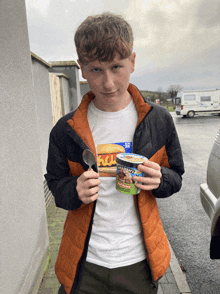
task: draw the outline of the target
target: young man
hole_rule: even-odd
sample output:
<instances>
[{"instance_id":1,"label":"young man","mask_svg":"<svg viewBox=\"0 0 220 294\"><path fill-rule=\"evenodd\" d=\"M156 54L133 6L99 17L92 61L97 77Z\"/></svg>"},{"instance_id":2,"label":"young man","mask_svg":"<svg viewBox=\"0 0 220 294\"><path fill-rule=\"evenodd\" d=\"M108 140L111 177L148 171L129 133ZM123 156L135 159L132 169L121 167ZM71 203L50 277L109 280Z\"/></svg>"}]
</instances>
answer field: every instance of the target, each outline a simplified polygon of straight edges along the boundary
<instances>
[{"instance_id":1,"label":"young man","mask_svg":"<svg viewBox=\"0 0 220 294\"><path fill-rule=\"evenodd\" d=\"M91 294L126 293L157 293L157 282L164 274L169 266L170 256L168 241L163 229L155 197L167 197L180 190L184 169L180 145L173 121L169 113L161 106L151 103L146 103L137 88L129 83L130 75L134 70L136 54L132 52L133 44L133 37L130 25L122 18L112 14L106 13L101 15L87 18L79 27L75 35L75 42L83 77L88 81L91 91L84 96L78 109L60 119L51 132L46 177L48 185L54 196L57 206L69 211L65 223L63 236L55 268L57 276L61 284L60 293L87 293ZM131 152L143 155L150 160L139 165L139 170L145 172L145 177L133 177L140 192L136 196L119 193L116 189L115 176L115 156L118 152ZM83 162L82 153L87 147L92 151L96 159L96 163L91 170L87 170L88 166Z\"/></svg>"}]
</instances>

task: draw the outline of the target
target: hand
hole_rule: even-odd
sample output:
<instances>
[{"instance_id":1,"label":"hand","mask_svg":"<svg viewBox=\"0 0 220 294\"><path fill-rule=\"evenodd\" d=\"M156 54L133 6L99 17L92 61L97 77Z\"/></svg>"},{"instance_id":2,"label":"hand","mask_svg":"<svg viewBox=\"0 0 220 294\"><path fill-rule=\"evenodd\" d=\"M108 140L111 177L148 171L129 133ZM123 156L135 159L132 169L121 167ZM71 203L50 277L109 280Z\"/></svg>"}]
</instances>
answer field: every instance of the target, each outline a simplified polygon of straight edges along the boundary
<instances>
[{"instance_id":1,"label":"hand","mask_svg":"<svg viewBox=\"0 0 220 294\"><path fill-rule=\"evenodd\" d=\"M138 165L138 170L145 173L144 177L140 177L136 176L133 177L133 180L138 182L140 183L136 183L136 187L142 190L153 190L158 188L161 182L161 178L162 176L161 172L161 168L157 163L145 160L143 163L143 164Z\"/></svg>"},{"instance_id":2,"label":"hand","mask_svg":"<svg viewBox=\"0 0 220 294\"><path fill-rule=\"evenodd\" d=\"M98 197L99 186L101 182L99 178L99 174L92 170L92 169L82 173L77 180L77 184L76 188L78 195L79 198L83 203L88 204L95 201Z\"/></svg>"}]
</instances>

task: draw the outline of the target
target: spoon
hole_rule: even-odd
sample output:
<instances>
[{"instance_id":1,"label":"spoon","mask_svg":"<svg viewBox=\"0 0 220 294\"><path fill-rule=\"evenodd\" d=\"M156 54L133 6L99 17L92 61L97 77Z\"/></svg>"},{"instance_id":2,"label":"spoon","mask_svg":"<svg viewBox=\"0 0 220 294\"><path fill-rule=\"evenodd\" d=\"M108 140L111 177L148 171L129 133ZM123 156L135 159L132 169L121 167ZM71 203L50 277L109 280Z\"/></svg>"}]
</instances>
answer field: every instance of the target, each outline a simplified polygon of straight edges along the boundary
<instances>
[{"instance_id":1,"label":"spoon","mask_svg":"<svg viewBox=\"0 0 220 294\"><path fill-rule=\"evenodd\" d=\"M89 166L89 170L91 170L92 165L95 164L95 158L93 154L89 149L85 149L83 152L82 157L83 157L83 161Z\"/></svg>"}]
</instances>

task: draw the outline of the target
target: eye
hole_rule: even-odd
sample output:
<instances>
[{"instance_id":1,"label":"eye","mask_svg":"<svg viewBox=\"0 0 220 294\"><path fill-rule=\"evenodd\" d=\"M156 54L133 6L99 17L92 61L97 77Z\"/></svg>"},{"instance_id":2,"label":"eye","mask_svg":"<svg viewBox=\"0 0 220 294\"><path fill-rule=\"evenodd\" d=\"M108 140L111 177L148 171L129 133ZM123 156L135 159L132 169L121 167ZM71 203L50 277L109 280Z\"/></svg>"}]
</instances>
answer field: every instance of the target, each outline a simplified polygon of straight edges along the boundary
<instances>
[{"instance_id":1,"label":"eye","mask_svg":"<svg viewBox=\"0 0 220 294\"><path fill-rule=\"evenodd\" d=\"M121 66L120 65L116 65L112 68L115 70L118 70Z\"/></svg>"},{"instance_id":2,"label":"eye","mask_svg":"<svg viewBox=\"0 0 220 294\"><path fill-rule=\"evenodd\" d=\"M98 68L94 68L90 71L94 72L98 72L102 70Z\"/></svg>"}]
</instances>

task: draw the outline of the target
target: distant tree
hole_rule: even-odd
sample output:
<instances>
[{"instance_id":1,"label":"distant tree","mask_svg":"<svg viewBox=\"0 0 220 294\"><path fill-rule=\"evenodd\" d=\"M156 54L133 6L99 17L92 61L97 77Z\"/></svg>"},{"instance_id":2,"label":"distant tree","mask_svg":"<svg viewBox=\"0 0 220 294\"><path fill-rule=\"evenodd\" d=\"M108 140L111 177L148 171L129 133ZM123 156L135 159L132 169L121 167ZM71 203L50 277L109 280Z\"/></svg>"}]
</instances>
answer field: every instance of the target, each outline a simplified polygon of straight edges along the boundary
<instances>
[{"instance_id":1,"label":"distant tree","mask_svg":"<svg viewBox=\"0 0 220 294\"><path fill-rule=\"evenodd\" d=\"M167 92L170 96L172 98L177 96L177 93L181 91L182 89L183 88L179 85L170 85L167 91Z\"/></svg>"}]
</instances>

